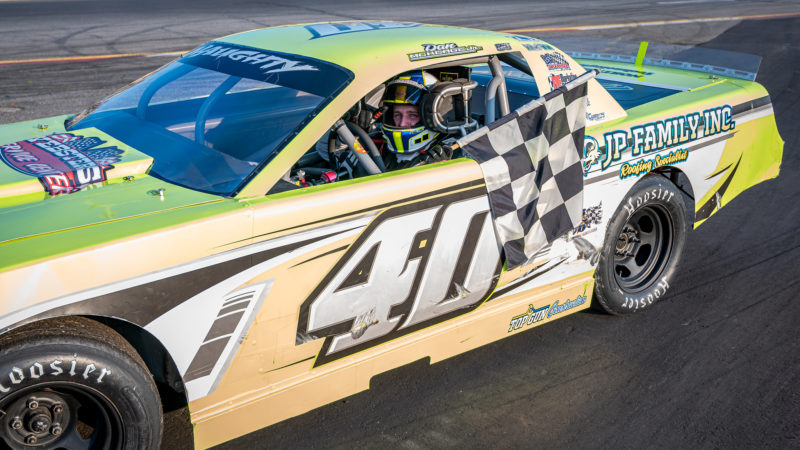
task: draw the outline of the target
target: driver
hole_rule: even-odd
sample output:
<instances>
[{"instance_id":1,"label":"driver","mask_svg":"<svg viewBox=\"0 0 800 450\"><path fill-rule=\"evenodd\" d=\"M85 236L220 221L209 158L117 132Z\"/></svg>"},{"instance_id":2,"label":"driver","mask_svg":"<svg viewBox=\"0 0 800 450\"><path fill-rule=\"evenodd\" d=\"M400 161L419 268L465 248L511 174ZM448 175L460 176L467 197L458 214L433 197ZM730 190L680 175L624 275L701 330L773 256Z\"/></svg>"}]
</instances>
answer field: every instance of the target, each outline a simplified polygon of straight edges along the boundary
<instances>
[{"instance_id":1,"label":"driver","mask_svg":"<svg viewBox=\"0 0 800 450\"><path fill-rule=\"evenodd\" d=\"M426 128L422 122L420 108L423 97L438 80L433 74L420 70L415 70L401 75L387 83L382 103L389 108L384 115L380 127L388 152L383 152L383 159L387 170L395 170L437 161L450 160L451 152L440 144L446 136L437 131Z\"/></svg>"}]
</instances>

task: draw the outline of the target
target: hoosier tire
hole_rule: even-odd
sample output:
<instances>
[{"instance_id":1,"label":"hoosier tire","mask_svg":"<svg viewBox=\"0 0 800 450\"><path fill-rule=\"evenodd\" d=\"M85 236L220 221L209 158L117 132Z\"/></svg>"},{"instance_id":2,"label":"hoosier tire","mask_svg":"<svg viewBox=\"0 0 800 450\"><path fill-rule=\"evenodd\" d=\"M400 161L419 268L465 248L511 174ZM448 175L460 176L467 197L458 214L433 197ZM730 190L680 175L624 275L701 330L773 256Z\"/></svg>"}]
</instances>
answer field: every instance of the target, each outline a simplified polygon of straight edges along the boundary
<instances>
[{"instance_id":1,"label":"hoosier tire","mask_svg":"<svg viewBox=\"0 0 800 450\"><path fill-rule=\"evenodd\" d=\"M660 176L652 175L640 180L627 195L609 222L595 277L595 298L602 308L611 314L622 315L640 311L648 308L665 295L670 288L683 251L689 224L687 217L687 206L682 193L668 180Z\"/></svg>"},{"instance_id":2,"label":"hoosier tire","mask_svg":"<svg viewBox=\"0 0 800 450\"><path fill-rule=\"evenodd\" d=\"M109 328L89 319L73 317L49 320L24 327L0 338L0 448L24 449L159 449L162 429L162 410L155 384L141 359L128 342Z\"/></svg>"}]
</instances>

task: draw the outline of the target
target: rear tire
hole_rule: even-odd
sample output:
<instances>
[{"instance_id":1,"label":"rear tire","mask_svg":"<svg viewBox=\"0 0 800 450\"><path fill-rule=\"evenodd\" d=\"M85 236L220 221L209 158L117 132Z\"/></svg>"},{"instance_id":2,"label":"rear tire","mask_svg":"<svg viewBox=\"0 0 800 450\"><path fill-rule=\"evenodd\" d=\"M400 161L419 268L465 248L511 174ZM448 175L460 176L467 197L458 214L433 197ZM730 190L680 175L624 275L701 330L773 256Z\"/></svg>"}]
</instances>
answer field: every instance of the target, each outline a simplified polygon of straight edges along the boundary
<instances>
[{"instance_id":1,"label":"rear tire","mask_svg":"<svg viewBox=\"0 0 800 450\"><path fill-rule=\"evenodd\" d=\"M660 176L651 175L638 182L627 195L609 222L595 277L595 299L605 311L617 315L629 314L649 308L669 291L682 255L688 229L687 208L682 192L668 180Z\"/></svg>"},{"instance_id":2,"label":"rear tire","mask_svg":"<svg viewBox=\"0 0 800 450\"><path fill-rule=\"evenodd\" d=\"M154 382L141 359L129 343L107 326L82 317L69 317L43 321L17 329L0 338L0 410L5 413L0 418L0 448L23 449L158 449L161 437L162 423L161 403Z\"/></svg>"}]
</instances>

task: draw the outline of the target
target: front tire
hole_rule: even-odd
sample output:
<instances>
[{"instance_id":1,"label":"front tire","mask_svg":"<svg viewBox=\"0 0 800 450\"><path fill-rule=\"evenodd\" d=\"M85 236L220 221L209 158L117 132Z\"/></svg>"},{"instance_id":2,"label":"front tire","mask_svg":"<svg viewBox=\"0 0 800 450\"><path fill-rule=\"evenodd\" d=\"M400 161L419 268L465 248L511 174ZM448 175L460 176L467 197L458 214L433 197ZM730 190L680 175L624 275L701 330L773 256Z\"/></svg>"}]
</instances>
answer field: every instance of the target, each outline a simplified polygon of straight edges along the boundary
<instances>
[{"instance_id":1,"label":"front tire","mask_svg":"<svg viewBox=\"0 0 800 450\"><path fill-rule=\"evenodd\" d=\"M0 337L0 412L0 448L23 449L157 449L160 443L162 424L161 403L154 383L142 360L129 343L107 326L85 318L70 317L48 320L26 326Z\"/></svg>"},{"instance_id":2,"label":"front tire","mask_svg":"<svg viewBox=\"0 0 800 450\"><path fill-rule=\"evenodd\" d=\"M595 298L603 309L612 314L619 315L629 314L649 308L666 293L670 287L683 251L689 224L687 217L687 208L682 192L668 180L660 176L651 175L638 182L626 196L609 223L595 276Z\"/></svg>"}]
</instances>

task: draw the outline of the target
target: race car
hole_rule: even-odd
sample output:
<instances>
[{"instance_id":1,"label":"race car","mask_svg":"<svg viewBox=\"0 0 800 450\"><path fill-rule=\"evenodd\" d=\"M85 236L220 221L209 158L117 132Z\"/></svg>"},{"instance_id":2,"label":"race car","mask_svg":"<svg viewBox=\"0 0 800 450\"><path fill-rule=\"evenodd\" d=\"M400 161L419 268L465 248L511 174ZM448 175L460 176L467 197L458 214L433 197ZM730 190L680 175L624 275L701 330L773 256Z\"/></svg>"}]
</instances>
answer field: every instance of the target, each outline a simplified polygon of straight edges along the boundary
<instances>
[{"instance_id":1,"label":"race car","mask_svg":"<svg viewBox=\"0 0 800 450\"><path fill-rule=\"evenodd\" d=\"M686 52L649 58L643 45L632 55L589 49L568 51L530 36L403 22L368 21L308 24L254 30L210 41L80 113L0 126L0 439L9 448L159 448L163 410L188 404L197 449L209 447L367 389L373 376L424 359L434 363L596 305L615 315L647 310L672 290L687 234L749 187L778 175L783 149L767 90L754 81L758 62L742 54L703 62ZM570 119L569 146L551 145L539 160L572 161L568 170L579 186L559 204L572 222L517 255L507 241L496 193L514 189L516 179L536 179L524 195L553 193L537 165L503 186L471 149L484 136L498 150L512 124L531 129L530 111L541 111L548 130L562 130ZM423 73L420 106L426 129L410 137L386 127L387 101L411 85L414 72ZM410 165L389 170L383 161L434 135L441 148ZM533 148L533 138L521 141L515 148ZM579 89L583 93L568 102L562 99Z\"/></svg>"}]
</instances>

